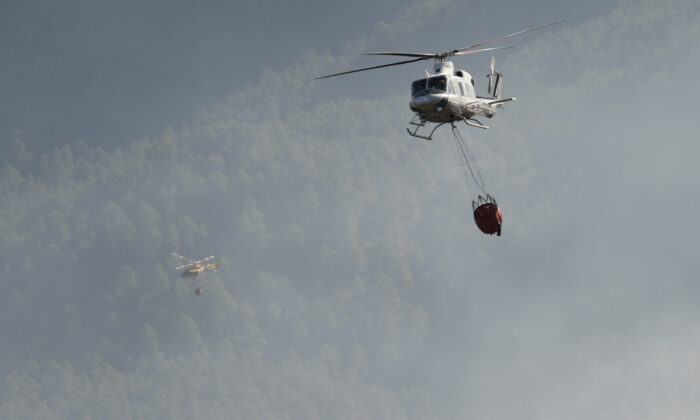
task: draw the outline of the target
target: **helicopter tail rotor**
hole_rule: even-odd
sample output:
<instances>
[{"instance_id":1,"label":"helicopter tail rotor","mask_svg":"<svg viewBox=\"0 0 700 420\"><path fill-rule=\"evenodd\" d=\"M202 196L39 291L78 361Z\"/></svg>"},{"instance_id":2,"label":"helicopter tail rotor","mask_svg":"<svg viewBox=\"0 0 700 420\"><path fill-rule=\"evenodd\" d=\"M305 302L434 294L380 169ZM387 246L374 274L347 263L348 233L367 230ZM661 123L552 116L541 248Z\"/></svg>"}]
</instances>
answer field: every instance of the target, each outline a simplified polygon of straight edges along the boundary
<instances>
[{"instance_id":1,"label":"helicopter tail rotor","mask_svg":"<svg viewBox=\"0 0 700 420\"><path fill-rule=\"evenodd\" d=\"M500 99L501 95L501 89L502 73L495 71L495 58L492 56L490 68L490 73L485 76L489 79L488 86L488 93L491 95L493 91L493 99Z\"/></svg>"},{"instance_id":2,"label":"helicopter tail rotor","mask_svg":"<svg viewBox=\"0 0 700 420\"><path fill-rule=\"evenodd\" d=\"M220 258L219 258L216 263L210 264L206 264L206 268L212 271L217 272L220 264Z\"/></svg>"},{"instance_id":3,"label":"helicopter tail rotor","mask_svg":"<svg viewBox=\"0 0 700 420\"><path fill-rule=\"evenodd\" d=\"M491 94L492 90L495 64L495 57L492 56L490 68L490 72L487 76L489 81L488 86L488 93Z\"/></svg>"}]
</instances>

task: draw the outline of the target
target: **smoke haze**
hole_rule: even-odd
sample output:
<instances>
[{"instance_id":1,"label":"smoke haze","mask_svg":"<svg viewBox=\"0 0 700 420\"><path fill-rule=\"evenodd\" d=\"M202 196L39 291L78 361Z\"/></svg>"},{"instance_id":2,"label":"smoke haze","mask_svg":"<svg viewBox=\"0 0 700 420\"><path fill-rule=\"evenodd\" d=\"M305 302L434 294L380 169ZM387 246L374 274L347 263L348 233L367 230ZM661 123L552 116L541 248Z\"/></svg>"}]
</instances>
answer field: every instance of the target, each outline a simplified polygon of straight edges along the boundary
<instances>
[{"instance_id":1,"label":"smoke haze","mask_svg":"<svg viewBox=\"0 0 700 420\"><path fill-rule=\"evenodd\" d=\"M272 3L125 3L115 6L73 0L63 5L4 3L0 47L12 57L0 74L7 93L1 101L4 157L0 182L0 335L0 418L179 418L304 419L363 418L692 419L697 415L699 329L695 214L700 210L696 105L700 5L682 0L578 4L537 2L529 7L509 2L475 3L444 0L378 4L304 3L295 6ZM420 64L320 81L312 77L378 63L361 52L386 49L428 51L455 48L561 18L569 22L512 40L515 49L496 54L496 68L504 73L504 95L519 97L489 121L490 130L462 129L505 216L502 238L478 233L470 213L474 190L467 186L447 130L430 143L407 137L409 83L424 74ZM220 272L206 272L193 282L180 278L172 251L197 259L213 254L221 258ZM490 55L454 61L475 76L477 93L484 93Z\"/></svg>"}]
</instances>

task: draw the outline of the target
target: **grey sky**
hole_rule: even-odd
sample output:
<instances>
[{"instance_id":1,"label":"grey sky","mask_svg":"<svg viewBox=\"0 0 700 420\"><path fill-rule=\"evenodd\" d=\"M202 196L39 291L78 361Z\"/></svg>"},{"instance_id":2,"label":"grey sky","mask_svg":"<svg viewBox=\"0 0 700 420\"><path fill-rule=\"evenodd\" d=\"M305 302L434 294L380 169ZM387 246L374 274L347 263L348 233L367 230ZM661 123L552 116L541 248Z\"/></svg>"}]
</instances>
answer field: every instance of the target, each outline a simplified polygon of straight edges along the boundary
<instances>
[{"instance_id":1,"label":"grey sky","mask_svg":"<svg viewBox=\"0 0 700 420\"><path fill-rule=\"evenodd\" d=\"M165 126L179 127L199 111L254 83L262 68L281 69L289 66L310 50L340 53L346 44L393 20L403 3L396 1L369 3L334 1L317 2L229 1L124 1L118 3L73 0L63 3L7 1L3 3L0 19L0 51L7 61L0 71L4 92L0 117L3 138L7 138L9 127L23 130L26 143L46 150L56 145L84 140L89 143L121 144L142 136L159 134ZM387 30L370 44L374 48L454 48L453 42L472 42L472 37L493 36L491 16L495 16L504 30L561 16L579 15L587 16L601 6L542 5L543 16L522 17L530 6L491 1L488 10L481 5L466 8L457 6L441 7L442 36L425 36L430 31L422 25L421 8L406 8L404 14L419 13ZM39 120L33 117L38 113L44 117ZM345 88L343 95L353 90Z\"/></svg>"},{"instance_id":2,"label":"grey sky","mask_svg":"<svg viewBox=\"0 0 700 420\"><path fill-rule=\"evenodd\" d=\"M698 344L697 227L692 218L699 210L695 104L700 8L694 1L473 3L443 0L402 3L237 4L139 2L108 11L90 1L38 7L10 1L3 4L0 49L15 59L3 67L2 136L7 151L0 186L0 264L4 293L0 298L0 418L321 418L618 419L695 418L698 408ZM361 52L387 49L427 51L451 49L564 17L569 23L511 40L516 49L496 53L496 67L505 74L504 94L519 97L489 122L491 130L462 129L505 216L503 237L480 235L470 214L473 191L466 186L447 131L434 142L420 142L405 135L409 82L423 74L423 63L316 82L311 77L380 62ZM222 255L222 269L199 280L207 292L198 298L173 269L172 250L191 256ZM478 93L484 92L489 55L454 61L476 77Z\"/></svg>"}]
</instances>

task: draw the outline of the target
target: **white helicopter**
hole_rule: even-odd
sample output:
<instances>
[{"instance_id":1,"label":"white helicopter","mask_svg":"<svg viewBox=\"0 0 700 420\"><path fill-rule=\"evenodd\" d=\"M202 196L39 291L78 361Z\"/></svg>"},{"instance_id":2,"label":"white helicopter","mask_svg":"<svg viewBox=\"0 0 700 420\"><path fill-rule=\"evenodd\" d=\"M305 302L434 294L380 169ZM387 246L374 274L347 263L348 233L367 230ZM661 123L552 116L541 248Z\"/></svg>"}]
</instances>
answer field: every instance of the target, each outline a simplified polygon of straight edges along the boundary
<instances>
[{"instance_id":1,"label":"white helicopter","mask_svg":"<svg viewBox=\"0 0 700 420\"><path fill-rule=\"evenodd\" d=\"M495 60L492 56L490 72L487 76L489 80L488 89L489 96L478 96L475 92L474 78L467 72L462 70L455 70L453 63L447 59L454 56L511 48L513 47L494 47L473 49L483 45L563 22L563 20L527 29L462 48L439 53L373 52L365 55L381 55L411 57L414 59L321 76L314 79L323 79L363 71L405 64L430 59L435 59L433 76L426 71L426 77L412 82L412 96L409 106L415 114L413 120L408 123L416 127L412 130L406 129L411 136L431 141L433 133L441 126L448 123L455 129L455 122L464 121L467 125L484 129L489 127L476 120L476 116L491 118L503 103L515 100L516 98L501 98L502 73L495 71ZM430 123L436 124L428 135L419 134L419 130Z\"/></svg>"},{"instance_id":2,"label":"white helicopter","mask_svg":"<svg viewBox=\"0 0 700 420\"><path fill-rule=\"evenodd\" d=\"M220 260L213 264L205 263L215 257L213 256L209 256L205 258L195 261L174 252L173 251L172 255L177 257L188 263L179 266L174 269L179 270L187 267L187 269L181 273L181 277L186 278L196 277L202 272L206 270L210 270L216 272L220 264Z\"/></svg>"}]
</instances>

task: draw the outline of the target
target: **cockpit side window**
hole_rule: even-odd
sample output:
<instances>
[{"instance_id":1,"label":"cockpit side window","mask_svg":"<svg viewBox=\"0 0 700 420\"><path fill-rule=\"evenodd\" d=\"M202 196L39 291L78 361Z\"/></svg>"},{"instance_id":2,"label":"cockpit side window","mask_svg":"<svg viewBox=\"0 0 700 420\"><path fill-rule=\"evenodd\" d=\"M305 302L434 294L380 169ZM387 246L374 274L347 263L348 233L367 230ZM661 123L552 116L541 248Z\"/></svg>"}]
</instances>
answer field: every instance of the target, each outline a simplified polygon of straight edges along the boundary
<instances>
[{"instance_id":1,"label":"cockpit side window","mask_svg":"<svg viewBox=\"0 0 700 420\"><path fill-rule=\"evenodd\" d=\"M429 79L428 80L428 88L437 89L437 90L446 91L447 87L447 80L445 76L439 76L437 77L433 77Z\"/></svg>"},{"instance_id":2,"label":"cockpit side window","mask_svg":"<svg viewBox=\"0 0 700 420\"><path fill-rule=\"evenodd\" d=\"M422 80L417 80L412 83L412 96L414 96L418 93L426 89L426 79L420 79Z\"/></svg>"},{"instance_id":3,"label":"cockpit side window","mask_svg":"<svg viewBox=\"0 0 700 420\"><path fill-rule=\"evenodd\" d=\"M459 82L458 85L462 96L465 96L465 91L464 86L462 82Z\"/></svg>"}]
</instances>

